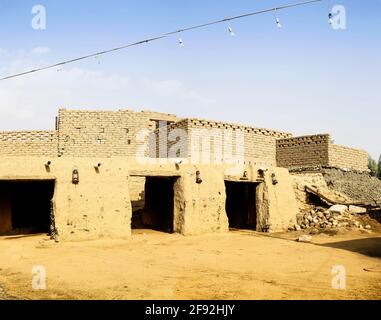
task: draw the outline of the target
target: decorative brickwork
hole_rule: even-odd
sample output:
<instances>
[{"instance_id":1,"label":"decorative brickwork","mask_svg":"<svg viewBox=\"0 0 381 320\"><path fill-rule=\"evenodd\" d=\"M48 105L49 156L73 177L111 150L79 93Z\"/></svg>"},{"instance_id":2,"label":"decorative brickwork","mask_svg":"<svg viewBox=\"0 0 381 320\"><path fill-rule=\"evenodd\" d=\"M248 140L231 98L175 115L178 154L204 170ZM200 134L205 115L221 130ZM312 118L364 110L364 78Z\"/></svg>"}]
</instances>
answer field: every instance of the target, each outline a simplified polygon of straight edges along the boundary
<instances>
[{"instance_id":1,"label":"decorative brickwork","mask_svg":"<svg viewBox=\"0 0 381 320\"><path fill-rule=\"evenodd\" d=\"M56 131L24 131L0 132L0 156L40 156L100 157L120 156L125 157L147 156L155 158L186 158L195 162L214 164L226 163L230 160L234 162L238 159L248 164L285 167L289 168L319 166L335 167L361 171L366 171L368 164L368 154L364 151L332 144L330 134L295 137L288 133L266 129L200 119L180 119L174 115L149 111L135 112L130 110L108 111L93 111L60 109L56 124Z\"/></svg>"},{"instance_id":2,"label":"decorative brickwork","mask_svg":"<svg viewBox=\"0 0 381 320\"><path fill-rule=\"evenodd\" d=\"M281 167L315 166L320 165L328 165L329 161L328 156L328 147L330 143L330 135L326 134L320 135L306 136L277 140L277 165Z\"/></svg>"},{"instance_id":3,"label":"decorative brickwork","mask_svg":"<svg viewBox=\"0 0 381 320\"><path fill-rule=\"evenodd\" d=\"M291 134L272 130L231 124L207 120L193 119L183 119L164 128L161 128L155 131L156 143L156 156L163 157L167 157L171 152L171 157L176 157L176 150L185 158L197 159L217 164L227 161L226 155L230 153L233 157L242 155L243 160L249 163L258 164L275 165L276 161L276 140L280 138L291 137ZM202 153L206 149L211 150L208 153L209 159L203 159ZM159 153L159 146L164 146L168 136L168 153L162 147ZM181 132L177 130L180 129L186 133L187 139L179 139Z\"/></svg>"},{"instance_id":4,"label":"decorative brickwork","mask_svg":"<svg viewBox=\"0 0 381 320\"><path fill-rule=\"evenodd\" d=\"M248 163L268 165L276 166L276 140L282 138L287 138L292 136L291 134L267 129L220 122L206 120L192 119L190 122L190 126L195 134L191 135L192 139L197 139L190 144L199 143L197 140L203 136L197 137L197 132L202 135L202 131L196 131L199 129L217 130L228 133L228 135L222 133L222 143L218 143L211 145L211 156L213 161L219 160L215 157L221 154L224 155L224 148L231 149L233 156L238 155L243 151L243 160ZM223 150L216 150L215 145L218 149L221 145ZM219 136L213 142L218 142Z\"/></svg>"}]
</instances>

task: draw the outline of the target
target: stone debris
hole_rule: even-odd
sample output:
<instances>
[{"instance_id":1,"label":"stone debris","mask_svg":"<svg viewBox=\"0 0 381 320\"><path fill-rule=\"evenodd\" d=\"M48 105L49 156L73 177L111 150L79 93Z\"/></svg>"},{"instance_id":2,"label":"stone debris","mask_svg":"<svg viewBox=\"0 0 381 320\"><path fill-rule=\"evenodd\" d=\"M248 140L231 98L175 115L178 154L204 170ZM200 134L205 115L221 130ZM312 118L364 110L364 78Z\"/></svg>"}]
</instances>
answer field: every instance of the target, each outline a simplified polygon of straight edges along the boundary
<instances>
[{"instance_id":1,"label":"stone debris","mask_svg":"<svg viewBox=\"0 0 381 320\"><path fill-rule=\"evenodd\" d=\"M10 298L6 293L4 289L3 289L1 285L0 286L0 300L9 300Z\"/></svg>"},{"instance_id":2,"label":"stone debris","mask_svg":"<svg viewBox=\"0 0 381 320\"><path fill-rule=\"evenodd\" d=\"M349 205L349 209L350 213L355 214L364 214L368 211L366 210L368 209L360 207L351 205L350 207Z\"/></svg>"},{"instance_id":3,"label":"stone debris","mask_svg":"<svg viewBox=\"0 0 381 320\"><path fill-rule=\"evenodd\" d=\"M310 243L312 240L312 236L307 235L303 235L299 237L298 237L297 241L299 242Z\"/></svg>"},{"instance_id":4,"label":"stone debris","mask_svg":"<svg viewBox=\"0 0 381 320\"><path fill-rule=\"evenodd\" d=\"M293 228L289 228L296 231L309 229L311 234L318 234L320 230L324 229L345 228L350 228L365 229L369 230L373 228L368 224L364 225L357 221L358 216L349 210L348 206L335 205L328 208L320 207L316 207L312 208L306 212L299 213L297 216L297 223Z\"/></svg>"},{"instance_id":5,"label":"stone debris","mask_svg":"<svg viewBox=\"0 0 381 320\"><path fill-rule=\"evenodd\" d=\"M373 177L369 174L365 174L361 172L357 172L353 170L347 171L332 168L324 169L323 175L324 179L331 190L334 190L346 195L355 202L359 202L372 204L374 207L381 199L381 181L375 177Z\"/></svg>"},{"instance_id":6,"label":"stone debris","mask_svg":"<svg viewBox=\"0 0 381 320\"><path fill-rule=\"evenodd\" d=\"M332 205L334 206L330 207L329 212L333 214L339 214L341 215L347 211L348 211L348 207L345 205Z\"/></svg>"},{"instance_id":7,"label":"stone debris","mask_svg":"<svg viewBox=\"0 0 381 320\"><path fill-rule=\"evenodd\" d=\"M322 176L320 180L316 178L309 182L309 184L308 184L303 187L303 191L308 192L306 193L312 194L318 197L325 203L328 205L340 204L351 203L352 200L344 194L341 193L334 190L329 189L325 182L323 177Z\"/></svg>"},{"instance_id":8,"label":"stone debris","mask_svg":"<svg viewBox=\"0 0 381 320\"><path fill-rule=\"evenodd\" d=\"M301 229L300 225L296 225L294 226L295 230L296 231L300 231Z\"/></svg>"}]
</instances>

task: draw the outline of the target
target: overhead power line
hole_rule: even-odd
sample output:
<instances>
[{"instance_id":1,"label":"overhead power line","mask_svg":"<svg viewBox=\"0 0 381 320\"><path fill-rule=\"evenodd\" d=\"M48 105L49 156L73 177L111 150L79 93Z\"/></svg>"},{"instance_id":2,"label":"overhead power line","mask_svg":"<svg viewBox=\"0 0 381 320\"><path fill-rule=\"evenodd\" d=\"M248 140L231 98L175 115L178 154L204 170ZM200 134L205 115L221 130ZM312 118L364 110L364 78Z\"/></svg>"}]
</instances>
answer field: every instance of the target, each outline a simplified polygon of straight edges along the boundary
<instances>
[{"instance_id":1,"label":"overhead power line","mask_svg":"<svg viewBox=\"0 0 381 320\"><path fill-rule=\"evenodd\" d=\"M23 76L41 71L58 67L76 62L94 57L97 57L109 53L121 50L155 41L172 36L178 34L194 30L199 29L205 28L210 26L244 18L266 13L270 12L274 12L295 7L309 5L315 3L325 1L323 0L310 0L312 1L307 1L289 4L283 6L275 7L258 11L230 17L218 20L211 21L206 23L192 26L165 33L161 35L149 38L114 48L97 52L57 63L43 67L30 70L20 73L7 76L0 79L1 81ZM182 45L182 39L181 42Z\"/></svg>"}]
</instances>

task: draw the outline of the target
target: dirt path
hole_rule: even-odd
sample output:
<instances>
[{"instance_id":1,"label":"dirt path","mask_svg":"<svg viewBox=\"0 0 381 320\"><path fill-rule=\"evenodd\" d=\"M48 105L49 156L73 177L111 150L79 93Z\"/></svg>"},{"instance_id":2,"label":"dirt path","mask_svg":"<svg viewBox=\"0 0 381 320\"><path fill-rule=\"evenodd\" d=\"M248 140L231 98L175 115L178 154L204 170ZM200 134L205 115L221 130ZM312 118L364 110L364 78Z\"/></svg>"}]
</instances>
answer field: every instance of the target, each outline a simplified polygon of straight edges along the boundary
<instances>
[{"instance_id":1,"label":"dirt path","mask_svg":"<svg viewBox=\"0 0 381 320\"><path fill-rule=\"evenodd\" d=\"M135 233L132 241L118 241L104 240L76 243L56 243L46 240L45 236L37 236L13 238L5 237L0 238L0 287L4 288L8 296L29 299L381 299L381 272L367 272L363 269L380 270L381 264L381 234L357 234L330 236L324 235L314 236L312 244L294 242L295 235L287 234L288 239L278 239L277 235L267 236L252 232L234 232L193 237L185 237L142 230ZM35 264L46 267L47 279L47 289L36 291L31 288L32 268ZM345 266L346 273L346 290L333 290L331 283L333 277L332 268L337 265Z\"/></svg>"}]
</instances>

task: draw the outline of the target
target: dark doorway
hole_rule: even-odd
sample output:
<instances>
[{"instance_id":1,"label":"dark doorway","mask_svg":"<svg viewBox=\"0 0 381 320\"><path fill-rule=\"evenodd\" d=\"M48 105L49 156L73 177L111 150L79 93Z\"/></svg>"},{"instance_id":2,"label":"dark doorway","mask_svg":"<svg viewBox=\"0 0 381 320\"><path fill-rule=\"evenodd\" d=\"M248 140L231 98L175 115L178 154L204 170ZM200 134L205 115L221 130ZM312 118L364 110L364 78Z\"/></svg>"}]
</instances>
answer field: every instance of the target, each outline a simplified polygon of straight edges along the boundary
<instances>
[{"instance_id":1,"label":"dark doorway","mask_svg":"<svg viewBox=\"0 0 381 320\"><path fill-rule=\"evenodd\" d=\"M226 210L229 222L229 227L231 228L256 230L257 211L256 210L256 190L257 184L253 183L241 182L237 182L225 181L226 197Z\"/></svg>"},{"instance_id":2,"label":"dark doorway","mask_svg":"<svg viewBox=\"0 0 381 320\"><path fill-rule=\"evenodd\" d=\"M146 177L144 192L144 206L142 210L134 210L134 201L132 204L133 210L132 229L150 229L172 233L174 229L174 184L177 178L178 177Z\"/></svg>"},{"instance_id":3,"label":"dark doorway","mask_svg":"<svg viewBox=\"0 0 381 320\"><path fill-rule=\"evenodd\" d=\"M22 234L45 233L50 233L51 227L52 197L53 199L55 181L51 180L34 180L22 181L14 180L12 181L0 181L0 234Z\"/></svg>"}]
</instances>

